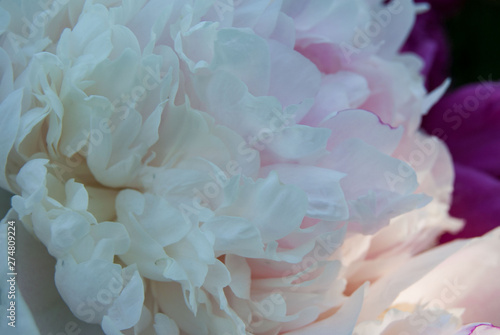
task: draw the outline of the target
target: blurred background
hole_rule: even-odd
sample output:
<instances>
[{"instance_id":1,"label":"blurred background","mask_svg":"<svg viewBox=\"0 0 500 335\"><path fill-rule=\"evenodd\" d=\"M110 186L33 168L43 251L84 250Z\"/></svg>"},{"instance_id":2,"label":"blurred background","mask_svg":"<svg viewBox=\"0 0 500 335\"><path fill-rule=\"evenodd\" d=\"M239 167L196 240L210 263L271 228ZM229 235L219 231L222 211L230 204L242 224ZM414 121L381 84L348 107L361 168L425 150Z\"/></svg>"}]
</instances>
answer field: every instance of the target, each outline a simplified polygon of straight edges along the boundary
<instances>
[{"instance_id":1,"label":"blurred background","mask_svg":"<svg viewBox=\"0 0 500 335\"><path fill-rule=\"evenodd\" d=\"M450 43L452 59L451 60L451 67L452 87L458 87L468 83L476 82L479 75L487 79L491 74L492 80L496 81L500 80L500 0L468 0L466 1L457 0L448 2L457 4L456 10L451 9L449 15L449 19L445 19L445 29L448 34Z\"/></svg>"}]
</instances>

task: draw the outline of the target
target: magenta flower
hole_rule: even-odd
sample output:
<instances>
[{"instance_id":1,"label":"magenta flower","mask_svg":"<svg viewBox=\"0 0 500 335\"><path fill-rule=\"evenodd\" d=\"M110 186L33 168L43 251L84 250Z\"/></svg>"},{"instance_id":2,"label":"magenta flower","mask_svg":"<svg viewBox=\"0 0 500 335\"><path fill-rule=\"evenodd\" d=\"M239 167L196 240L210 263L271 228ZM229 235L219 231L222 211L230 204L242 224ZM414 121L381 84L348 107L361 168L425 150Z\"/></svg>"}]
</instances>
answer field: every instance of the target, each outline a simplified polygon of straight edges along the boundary
<instances>
[{"instance_id":1,"label":"magenta flower","mask_svg":"<svg viewBox=\"0 0 500 335\"><path fill-rule=\"evenodd\" d=\"M423 126L431 134L439 137L447 143L454 161L456 176L452 206L450 210L451 215L467 220L465 227L456 237L473 237L481 235L499 225L500 207L500 85L482 80L481 83L469 85L447 95L439 102L435 106L424 120ZM446 235L442 241L448 241L452 236Z\"/></svg>"}]
</instances>

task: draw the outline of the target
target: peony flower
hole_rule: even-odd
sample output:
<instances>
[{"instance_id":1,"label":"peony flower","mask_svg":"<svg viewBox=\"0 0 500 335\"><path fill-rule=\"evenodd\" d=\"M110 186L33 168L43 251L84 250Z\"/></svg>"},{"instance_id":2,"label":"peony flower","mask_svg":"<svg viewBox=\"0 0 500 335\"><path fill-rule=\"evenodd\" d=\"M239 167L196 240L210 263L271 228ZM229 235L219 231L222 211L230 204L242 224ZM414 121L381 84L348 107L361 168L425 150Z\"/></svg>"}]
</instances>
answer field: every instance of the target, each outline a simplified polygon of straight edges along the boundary
<instances>
[{"instance_id":1,"label":"peony flower","mask_svg":"<svg viewBox=\"0 0 500 335\"><path fill-rule=\"evenodd\" d=\"M0 6L0 56L3 73L0 87L1 187L14 193L5 221L19 226L19 316L26 319L21 333L71 332L117 334L330 334L351 334L356 331L379 331L428 307L412 297L432 298L435 290L424 291L419 285L442 272L452 273L460 256L470 260L468 249L495 252L494 232L470 244L478 247L461 250L462 243L429 250L443 232L460 230L461 222L448 217L453 172L445 144L419 130L422 117L446 89L446 83L431 93L426 92L421 74L422 60L414 55L397 53L412 27L418 7L409 1L290 1L54 1L37 12L38 3L7 1ZM441 306L447 321L437 324L447 331L458 331L464 320L499 323L492 315L477 312L478 304L469 290L460 303ZM408 311L393 311L400 301L413 307ZM481 299L495 288L481 285ZM454 308L469 309L464 319ZM470 282L478 290L477 277ZM375 322L383 317L382 329Z\"/></svg>"},{"instance_id":2,"label":"peony flower","mask_svg":"<svg viewBox=\"0 0 500 335\"><path fill-rule=\"evenodd\" d=\"M479 236L498 226L498 219L499 211L497 191L499 186L497 154L498 148L498 97L500 92L496 83L484 82L466 86L446 95L430 112L423 124L426 130L445 141L453 157L456 174L452 206L450 210L450 215L467 220L464 229L455 237L472 237ZM452 236L445 236L443 240L449 240Z\"/></svg>"}]
</instances>

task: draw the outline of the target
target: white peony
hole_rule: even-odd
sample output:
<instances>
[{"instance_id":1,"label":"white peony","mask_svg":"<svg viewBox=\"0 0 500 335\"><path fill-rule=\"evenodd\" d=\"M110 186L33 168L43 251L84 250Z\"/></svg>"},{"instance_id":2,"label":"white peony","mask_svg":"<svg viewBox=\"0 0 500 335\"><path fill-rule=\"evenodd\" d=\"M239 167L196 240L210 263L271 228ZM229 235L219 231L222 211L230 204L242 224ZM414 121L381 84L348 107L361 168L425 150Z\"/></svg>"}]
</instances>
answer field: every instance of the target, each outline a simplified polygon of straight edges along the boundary
<instances>
[{"instance_id":1,"label":"white peony","mask_svg":"<svg viewBox=\"0 0 500 335\"><path fill-rule=\"evenodd\" d=\"M436 237L461 225L447 216L452 179L450 162L443 144L418 131L421 116L436 100L447 85L428 95L418 74L420 63L416 57L396 53L411 27L417 8L410 0L383 5L382 1L214 0L172 1L150 0L56 0L44 2L6 0L0 4L0 99L0 186L16 194L6 218L19 220L19 258L26 271L18 277L21 294L19 307L20 333L76 331L111 334L327 334L376 334L426 308L407 297L435 264L429 260L419 275L407 280L396 268L404 263L420 265L418 254L434 245ZM373 13L390 15L390 23L363 48L355 43L357 27L372 23ZM463 323L453 306L442 306L443 329L454 332ZM27 274L42 269L48 282L37 282ZM55 264L55 288L67 307L61 305L49 280ZM389 291L384 290L398 274L402 284ZM399 300L413 306L409 311L396 309ZM25 228L33 237L21 237ZM40 241L56 263L40 247Z\"/></svg>"}]
</instances>

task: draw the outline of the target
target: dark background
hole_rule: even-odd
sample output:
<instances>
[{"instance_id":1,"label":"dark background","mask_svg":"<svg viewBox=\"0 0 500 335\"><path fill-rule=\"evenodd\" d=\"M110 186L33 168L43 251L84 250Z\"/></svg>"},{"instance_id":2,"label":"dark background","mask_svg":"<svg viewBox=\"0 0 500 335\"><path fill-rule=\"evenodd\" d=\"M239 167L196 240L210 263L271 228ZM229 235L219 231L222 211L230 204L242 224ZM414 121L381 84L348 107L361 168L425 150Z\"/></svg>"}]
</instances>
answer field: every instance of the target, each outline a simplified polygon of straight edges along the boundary
<instances>
[{"instance_id":1,"label":"dark background","mask_svg":"<svg viewBox=\"0 0 500 335\"><path fill-rule=\"evenodd\" d=\"M466 0L456 12L451 14L445 23L449 39L451 50L451 69L452 87L457 87L468 83L477 82L480 76L486 79L490 78L497 81L500 80L500 0Z\"/></svg>"}]
</instances>

